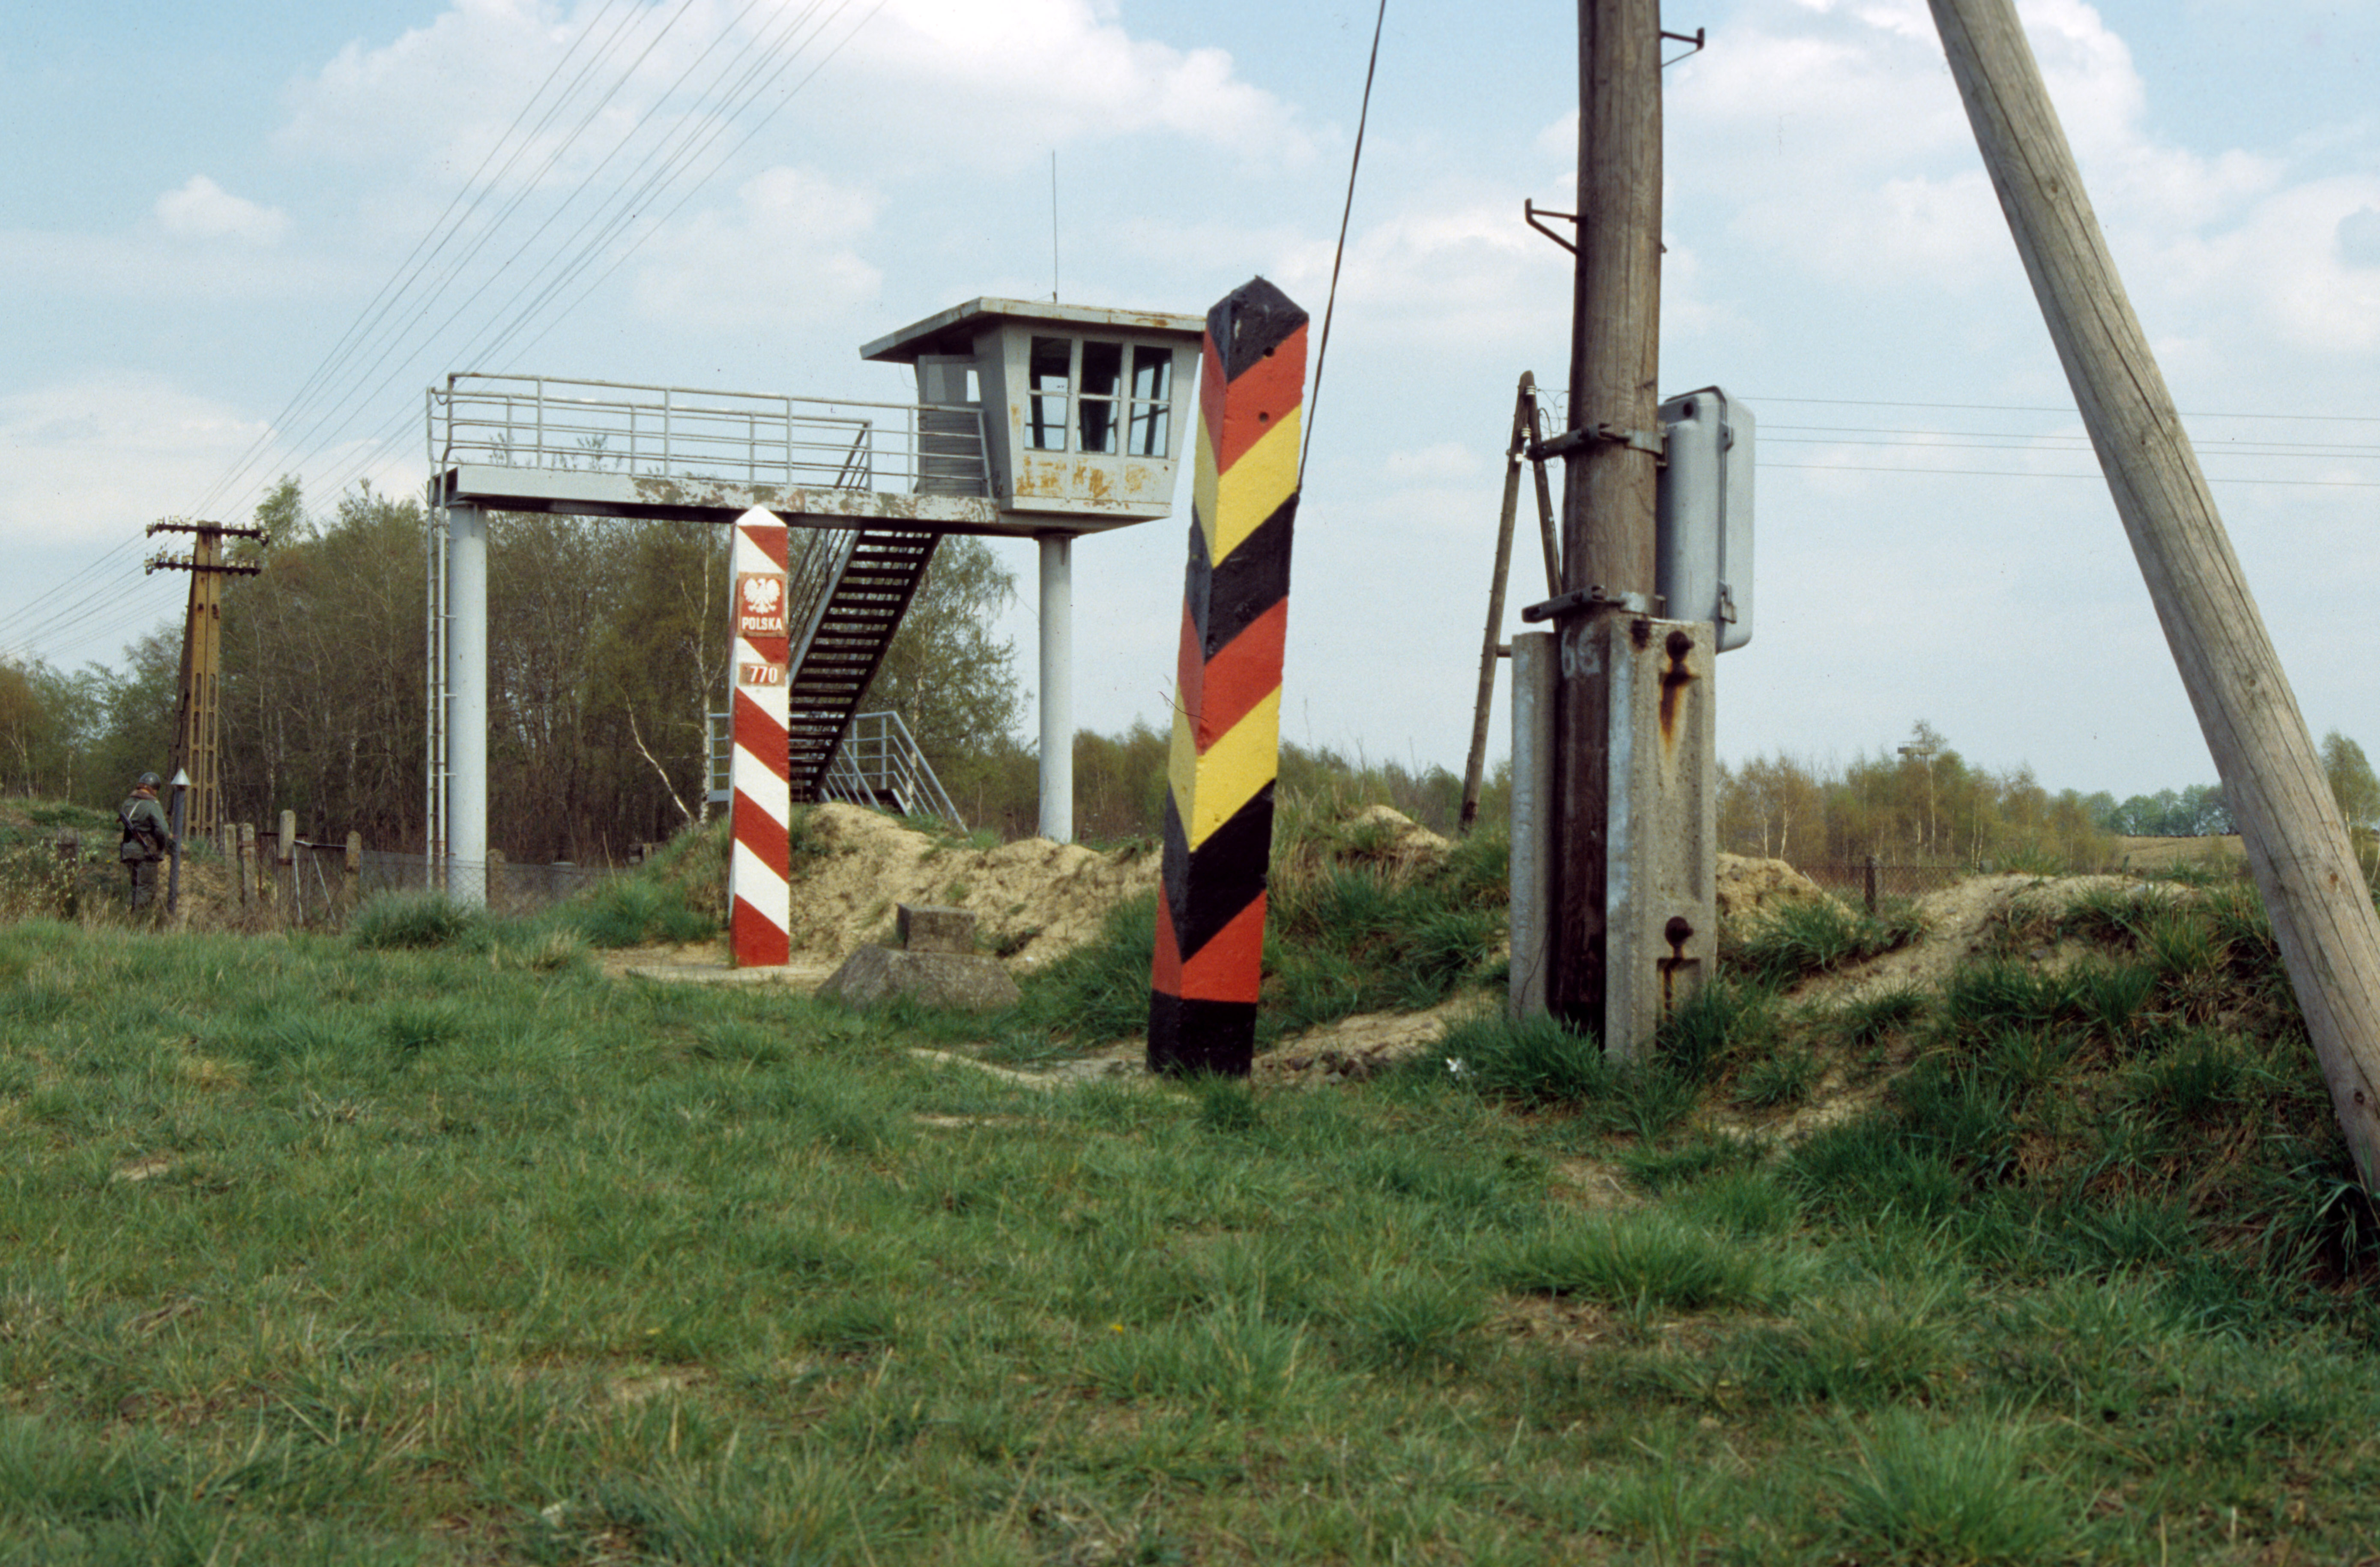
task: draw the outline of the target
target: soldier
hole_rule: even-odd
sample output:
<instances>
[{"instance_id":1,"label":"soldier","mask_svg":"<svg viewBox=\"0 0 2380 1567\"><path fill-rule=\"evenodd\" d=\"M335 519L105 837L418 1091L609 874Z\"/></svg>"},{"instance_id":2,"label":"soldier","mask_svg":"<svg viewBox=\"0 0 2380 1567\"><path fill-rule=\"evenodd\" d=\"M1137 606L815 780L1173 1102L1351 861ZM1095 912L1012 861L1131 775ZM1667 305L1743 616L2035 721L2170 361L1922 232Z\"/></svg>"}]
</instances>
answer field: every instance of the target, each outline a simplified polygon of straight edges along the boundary
<instances>
[{"instance_id":1,"label":"soldier","mask_svg":"<svg viewBox=\"0 0 2380 1567\"><path fill-rule=\"evenodd\" d=\"M178 844L155 793L160 780L154 772L144 772L117 812L123 834L118 855L130 875L130 907L137 915L149 907L155 900L159 862L166 856L178 853Z\"/></svg>"}]
</instances>

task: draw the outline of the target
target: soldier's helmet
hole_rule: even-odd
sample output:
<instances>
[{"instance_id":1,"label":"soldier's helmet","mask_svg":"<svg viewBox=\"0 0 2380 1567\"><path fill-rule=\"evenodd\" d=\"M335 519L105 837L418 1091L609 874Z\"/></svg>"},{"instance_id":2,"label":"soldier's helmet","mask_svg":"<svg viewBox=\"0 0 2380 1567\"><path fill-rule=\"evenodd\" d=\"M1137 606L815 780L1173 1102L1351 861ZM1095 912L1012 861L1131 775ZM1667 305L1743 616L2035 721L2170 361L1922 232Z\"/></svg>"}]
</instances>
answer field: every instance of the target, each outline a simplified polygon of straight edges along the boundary
<instances>
[{"instance_id":1,"label":"soldier's helmet","mask_svg":"<svg viewBox=\"0 0 2380 1567\"><path fill-rule=\"evenodd\" d=\"M138 781L137 786L153 789L159 785L160 782L159 776L152 771L141 774Z\"/></svg>"}]
</instances>

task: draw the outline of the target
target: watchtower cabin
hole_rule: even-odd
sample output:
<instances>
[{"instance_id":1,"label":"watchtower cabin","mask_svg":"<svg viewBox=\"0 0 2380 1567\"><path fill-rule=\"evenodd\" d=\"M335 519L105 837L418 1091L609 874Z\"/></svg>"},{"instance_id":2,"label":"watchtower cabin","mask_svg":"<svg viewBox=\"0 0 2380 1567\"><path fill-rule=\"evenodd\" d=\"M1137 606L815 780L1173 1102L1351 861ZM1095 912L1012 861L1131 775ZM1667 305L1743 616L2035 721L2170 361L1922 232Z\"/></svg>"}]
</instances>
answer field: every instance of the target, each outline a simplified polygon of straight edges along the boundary
<instances>
[{"instance_id":1,"label":"watchtower cabin","mask_svg":"<svg viewBox=\"0 0 2380 1567\"><path fill-rule=\"evenodd\" d=\"M937 314L863 346L863 359L914 365L920 406L980 409L990 493L1008 532L1071 536L1169 516L1184 431L1195 428L1194 385L1204 323L1199 318L980 298Z\"/></svg>"}]
</instances>

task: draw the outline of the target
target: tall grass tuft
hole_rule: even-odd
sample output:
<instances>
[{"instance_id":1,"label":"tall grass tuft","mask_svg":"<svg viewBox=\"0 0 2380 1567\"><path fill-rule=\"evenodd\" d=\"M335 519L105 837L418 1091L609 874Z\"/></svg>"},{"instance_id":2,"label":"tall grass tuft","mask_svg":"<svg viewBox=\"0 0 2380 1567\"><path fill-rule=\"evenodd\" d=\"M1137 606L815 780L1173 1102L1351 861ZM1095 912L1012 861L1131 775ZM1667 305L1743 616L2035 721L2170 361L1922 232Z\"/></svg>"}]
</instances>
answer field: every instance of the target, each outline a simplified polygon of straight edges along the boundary
<instances>
[{"instance_id":1,"label":"tall grass tuft","mask_svg":"<svg viewBox=\"0 0 2380 1567\"><path fill-rule=\"evenodd\" d=\"M1774 994L1763 986L1739 981L1724 974L1715 976L1670 1011L1655 1032L1654 1055L1674 1074L1691 1082L1706 1083L1719 1077L1731 1062L1772 1058L1779 1045L1780 1036Z\"/></svg>"},{"instance_id":2,"label":"tall grass tuft","mask_svg":"<svg viewBox=\"0 0 2380 1567\"><path fill-rule=\"evenodd\" d=\"M1731 924L1722 930L1721 961L1725 966L1768 989L1780 989L1899 948L1922 934L1922 923L1912 909L1896 910L1889 918L1865 914L1829 898L1787 903L1743 925Z\"/></svg>"},{"instance_id":3,"label":"tall grass tuft","mask_svg":"<svg viewBox=\"0 0 2380 1567\"><path fill-rule=\"evenodd\" d=\"M686 889L646 875L609 878L566 906L559 917L596 947L615 949L658 942L681 943L707 940L718 932L717 920L689 905Z\"/></svg>"},{"instance_id":4,"label":"tall grass tuft","mask_svg":"<svg viewBox=\"0 0 2380 1567\"><path fill-rule=\"evenodd\" d=\"M1509 1243L1488 1265L1491 1278L1507 1290L1572 1296L1608 1306L1682 1311L1770 1307L1783 1304L1794 1294L1793 1282L1774 1255L1755 1250L1656 1209L1613 1216L1558 1227Z\"/></svg>"},{"instance_id":5,"label":"tall grass tuft","mask_svg":"<svg viewBox=\"0 0 2380 1567\"><path fill-rule=\"evenodd\" d=\"M483 908L461 903L439 892L402 891L377 893L363 902L350 920L349 934L356 946L367 950L421 950L449 948L472 952L485 951L494 940L495 923Z\"/></svg>"},{"instance_id":6,"label":"tall grass tuft","mask_svg":"<svg viewBox=\"0 0 2380 1567\"><path fill-rule=\"evenodd\" d=\"M1577 1101L1602 1098L1613 1090L1616 1075L1597 1040L1570 1029L1549 1015L1539 1014L1513 1022L1499 1014L1463 1019L1448 1028L1438 1052L1444 1060L1426 1059L1424 1068L1432 1073L1442 1072L1485 1091L1533 1104Z\"/></svg>"},{"instance_id":7,"label":"tall grass tuft","mask_svg":"<svg viewBox=\"0 0 2380 1567\"><path fill-rule=\"evenodd\" d=\"M1834 1482L1839 1522L1847 1549L1863 1559L2017 1567L2069 1555L2074 1544L2070 1509L2036 1457L2033 1428L2015 1422L1982 1416L1943 1425L1914 1410L1890 1410L1852 1438L1852 1462L1838 1470Z\"/></svg>"},{"instance_id":8,"label":"tall grass tuft","mask_svg":"<svg viewBox=\"0 0 2380 1567\"><path fill-rule=\"evenodd\" d=\"M1157 917L1156 893L1122 902L1110 911L1096 937L1021 979L1020 1014L1026 1024L1087 1047L1146 1031Z\"/></svg>"}]
</instances>

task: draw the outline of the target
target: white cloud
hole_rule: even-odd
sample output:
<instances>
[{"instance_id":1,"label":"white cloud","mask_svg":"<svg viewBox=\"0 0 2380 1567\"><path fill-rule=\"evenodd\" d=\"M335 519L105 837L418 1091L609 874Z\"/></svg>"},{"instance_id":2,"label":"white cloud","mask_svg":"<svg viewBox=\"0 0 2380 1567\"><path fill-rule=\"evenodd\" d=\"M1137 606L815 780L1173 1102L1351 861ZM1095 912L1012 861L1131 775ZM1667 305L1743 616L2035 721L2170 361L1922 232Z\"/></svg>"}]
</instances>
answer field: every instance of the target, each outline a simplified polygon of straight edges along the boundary
<instances>
[{"instance_id":1,"label":"white cloud","mask_svg":"<svg viewBox=\"0 0 2380 1567\"><path fill-rule=\"evenodd\" d=\"M185 185L158 198L153 210L166 233L177 237L200 239L233 238L252 244L268 245L277 242L288 225L285 213L228 193L205 176L194 175Z\"/></svg>"},{"instance_id":2,"label":"white cloud","mask_svg":"<svg viewBox=\"0 0 2380 1567\"><path fill-rule=\"evenodd\" d=\"M882 201L872 193L840 185L813 171L778 166L744 182L731 209L704 211L665 231L646 252L651 259L638 275L637 298L641 310L670 324L704 328L783 326L817 321L844 307L875 299L882 276L858 249L869 238Z\"/></svg>"},{"instance_id":3,"label":"white cloud","mask_svg":"<svg viewBox=\"0 0 2380 1567\"><path fill-rule=\"evenodd\" d=\"M617 146L631 145L628 159L682 128L727 125L715 148L722 152L790 101L792 110L768 127L766 145L812 157L863 135L870 162L1026 165L1071 142L1144 133L1216 145L1274 164L1301 162L1311 144L1289 106L1237 77L1230 55L1217 48L1181 50L1135 37L1103 6L1083 0L891 0L876 12L836 11L822 20L807 0L764 0L747 9L728 0L644 6L619 22L593 0L559 11L531 0L455 0L431 21L377 47L353 43L312 78L292 84L282 145L301 154L396 161L448 190L469 179L536 94L545 92L525 121L528 150L499 165L503 185L576 183ZM757 90L730 123L723 111L739 82ZM585 72L586 86L575 98L549 86Z\"/></svg>"},{"instance_id":4,"label":"white cloud","mask_svg":"<svg viewBox=\"0 0 2380 1567\"><path fill-rule=\"evenodd\" d=\"M1113 17L1115 6L1081 0L891 0L874 26L857 37L851 54L884 74L893 87L894 117L923 122L935 136L959 139L945 151L1008 164L1044 157L1050 147L1075 140L1150 132L1214 145L1272 164L1300 165L1314 148L1290 105L1238 78L1230 54L1215 47L1184 51L1134 37Z\"/></svg>"},{"instance_id":5,"label":"white cloud","mask_svg":"<svg viewBox=\"0 0 2380 1567\"><path fill-rule=\"evenodd\" d=\"M1477 443L1442 442L1422 448L1392 452L1388 457L1385 469L1391 479L1406 483L1430 484L1472 478L1485 470L1486 460Z\"/></svg>"},{"instance_id":6,"label":"white cloud","mask_svg":"<svg viewBox=\"0 0 2380 1567\"><path fill-rule=\"evenodd\" d=\"M2341 259L2350 266L2380 269L2380 207L2365 205L2341 218L2335 228Z\"/></svg>"},{"instance_id":7,"label":"white cloud","mask_svg":"<svg viewBox=\"0 0 2380 1567\"><path fill-rule=\"evenodd\" d=\"M46 543L114 544L155 519L192 504L266 427L215 400L188 391L164 377L133 371L96 374L0 396L0 533L15 541L41 540Z\"/></svg>"}]
</instances>

